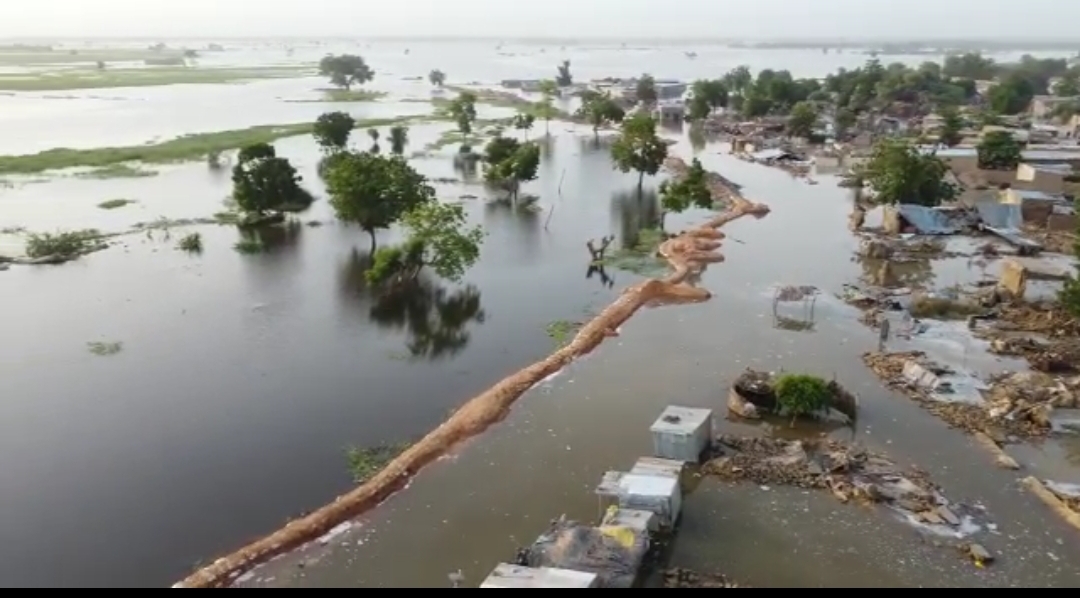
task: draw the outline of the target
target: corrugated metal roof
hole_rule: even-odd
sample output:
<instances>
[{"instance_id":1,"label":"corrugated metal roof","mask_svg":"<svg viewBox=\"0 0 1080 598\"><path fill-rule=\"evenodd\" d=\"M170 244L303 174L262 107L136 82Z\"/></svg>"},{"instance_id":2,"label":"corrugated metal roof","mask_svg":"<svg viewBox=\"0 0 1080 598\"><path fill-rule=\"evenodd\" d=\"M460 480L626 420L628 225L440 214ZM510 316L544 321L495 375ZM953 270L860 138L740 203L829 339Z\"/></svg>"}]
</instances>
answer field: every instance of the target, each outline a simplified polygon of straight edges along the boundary
<instances>
[{"instance_id":1,"label":"corrugated metal roof","mask_svg":"<svg viewBox=\"0 0 1080 598\"><path fill-rule=\"evenodd\" d=\"M943 211L924 206L912 204L898 204L896 208L900 216L920 233L930 235L946 235L953 234L959 231L961 227L950 218L949 214Z\"/></svg>"}]
</instances>

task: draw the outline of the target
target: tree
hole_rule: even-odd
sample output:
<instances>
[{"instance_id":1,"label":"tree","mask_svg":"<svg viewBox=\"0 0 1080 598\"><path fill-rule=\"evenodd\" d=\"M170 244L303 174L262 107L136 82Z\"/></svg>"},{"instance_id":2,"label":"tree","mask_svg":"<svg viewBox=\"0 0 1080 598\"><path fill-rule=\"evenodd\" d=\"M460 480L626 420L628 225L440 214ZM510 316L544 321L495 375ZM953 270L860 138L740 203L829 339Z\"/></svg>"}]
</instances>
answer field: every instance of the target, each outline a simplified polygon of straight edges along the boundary
<instances>
[{"instance_id":1,"label":"tree","mask_svg":"<svg viewBox=\"0 0 1080 598\"><path fill-rule=\"evenodd\" d=\"M995 112L1006 115L1017 114L1027 109L1035 94L1035 88L1030 80L1019 74L1013 73L1003 79L989 90L988 97L989 106Z\"/></svg>"},{"instance_id":2,"label":"tree","mask_svg":"<svg viewBox=\"0 0 1080 598\"><path fill-rule=\"evenodd\" d=\"M949 107L941 110L942 124L939 134L939 140L944 144L950 147L954 146L960 143L963 137L962 132L964 124L963 119L955 108Z\"/></svg>"},{"instance_id":3,"label":"tree","mask_svg":"<svg viewBox=\"0 0 1080 598\"><path fill-rule=\"evenodd\" d=\"M528 132L534 125L536 118L532 113L519 113L514 117L513 124L514 128L523 132L526 139L528 138Z\"/></svg>"},{"instance_id":4,"label":"tree","mask_svg":"<svg viewBox=\"0 0 1080 598\"><path fill-rule=\"evenodd\" d=\"M936 206L957 196L959 190L944 179L949 170L944 162L932 154L925 154L902 139L886 139L874 144L870 158L863 169L862 177L875 193L874 202L882 205L913 204L928 206Z\"/></svg>"},{"instance_id":5,"label":"tree","mask_svg":"<svg viewBox=\"0 0 1080 598\"><path fill-rule=\"evenodd\" d=\"M976 80L993 80L1000 70L992 59L986 58L977 53L967 53L960 55L952 55L946 57L942 71L943 76L968 78Z\"/></svg>"},{"instance_id":6,"label":"tree","mask_svg":"<svg viewBox=\"0 0 1080 598\"><path fill-rule=\"evenodd\" d=\"M341 55L328 55L322 58L319 65L319 71L321 75L328 76L333 85L349 90L352 85L361 85L372 80L375 73L370 69L362 57L354 55L343 54Z\"/></svg>"},{"instance_id":7,"label":"tree","mask_svg":"<svg viewBox=\"0 0 1080 598\"><path fill-rule=\"evenodd\" d=\"M690 112L697 117L691 120L706 118L715 109L727 106L729 98L729 90L722 79L714 80L696 80L691 87L691 95Z\"/></svg>"},{"instance_id":8,"label":"tree","mask_svg":"<svg viewBox=\"0 0 1080 598\"><path fill-rule=\"evenodd\" d=\"M1001 170L1015 170L1020 162L1022 152L1020 144L1010 132L1004 131L993 131L986 134L977 146L979 167L984 169Z\"/></svg>"},{"instance_id":9,"label":"tree","mask_svg":"<svg viewBox=\"0 0 1080 598\"><path fill-rule=\"evenodd\" d=\"M582 103L575 116L584 120L592 126L594 135L598 137L598 132L600 127L610 123L621 123L625 115L625 111L611 98L610 94L591 91L586 91L581 94Z\"/></svg>"},{"instance_id":10,"label":"tree","mask_svg":"<svg viewBox=\"0 0 1080 598\"><path fill-rule=\"evenodd\" d=\"M555 81L558 87L570 87L573 83L573 79L570 70L570 61L565 59L557 69L557 75Z\"/></svg>"},{"instance_id":11,"label":"tree","mask_svg":"<svg viewBox=\"0 0 1080 598\"><path fill-rule=\"evenodd\" d=\"M554 99L559 93L557 84L552 80L542 80L539 84L539 88L542 95L541 101L533 106L533 113L539 118L545 121L545 135L550 135L550 121L555 117L557 113L554 106Z\"/></svg>"},{"instance_id":12,"label":"tree","mask_svg":"<svg viewBox=\"0 0 1080 598\"><path fill-rule=\"evenodd\" d=\"M795 104L788 118L787 129L789 135L805 139L809 139L812 135L818 116L816 107L808 101L803 101Z\"/></svg>"},{"instance_id":13,"label":"tree","mask_svg":"<svg viewBox=\"0 0 1080 598\"><path fill-rule=\"evenodd\" d=\"M664 229L664 220L667 213L680 213L691 208L710 209L713 205L713 200L707 173L698 159L694 158L686 173L675 182L667 181L662 182L659 189L661 202L660 228Z\"/></svg>"},{"instance_id":14,"label":"tree","mask_svg":"<svg viewBox=\"0 0 1080 598\"><path fill-rule=\"evenodd\" d=\"M346 112L337 111L322 114L316 120L313 131L313 135L317 143L324 152L335 152L345 149L352 131L356 124L355 119Z\"/></svg>"},{"instance_id":15,"label":"tree","mask_svg":"<svg viewBox=\"0 0 1080 598\"><path fill-rule=\"evenodd\" d=\"M341 153L328 168L326 183L331 205L339 219L348 223L356 224L370 235L372 254L376 247L375 231L389 227L399 220L404 214L422 204L435 201L434 189L428 185L426 178L415 170L400 156L385 156L368 152Z\"/></svg>"},{"instance_id":16,"label":"tree","mask_svg":"<svg viewBox=\"0 0 1080 598\"><path fill-rule=\"evenodd\" d=\"M658 100L658 93L655 80L650 74L643 74L637 81L635 90L636 98L639 102L645 105L654 105Z\"/></svg>"},{"instance_id":17,"label":"tree","mask_svg":"<svg viewBox=\"0 0 1080 598\"><path fill-rule=\"evenodd\" d=\"M516 201L521 183L537 179L540 156L540 150L538 145L534 143L522 143L515 139L498 135L489 141L485 148L483 160L486 165L485 178L490 182L503 186L510 194L511 199Z\"/></svg>"},{"instance_id":18,"label":"tree","mask_svg":"<svg viewBox=\"0 0 1080 598\"><path fill-rule=\"evenodd\" d=\"M620 134L611 146L611 154L615 167L622 172L627 173L634 170L639 174L638 189L642 189L643 179L646 174L655 175L663 165L668 153L668 144L656 134L656 122L649 114L638 113L623 122Z\"/></svg>"},{"instance_id":19,"label":"tree","mask_svg":"<svg viewBox=\"0 0 1080 598\"><path fill-rule=\"evenodd\" d=\"M445 83L446 77L445 73L437 69L433 69L435 70L430 71L428 78L430 83L438 88L442 88Z\"/></svg>"},{"instance_id":20,"label":"tree","mask_svg":"<svg viewBox=\"0 0 1080 598\"><path fill-rule=\"evenodd\" d=\"M1075 74L1071 74L1061 78L1053 87L1052 92L1055 96L1062 97L1073 97L1080 96L1080 82Z\"/></svg>"},{"instance_id":21,"label":"tree","mask_svg":"<svg viewBox=\"0 0 1080 598\"><path fill-rule=\"evenodd\" d=\"M389 135L391 146L391 152L396 155L403 155L408 142L408 128L402 125L395 125L389 129Z\"/></svg>"},{"instance_id":22,"label":"tree","mask_svg":"<svg viewBox=\"0 0 1080 598\"><path fill-rule=\"evenodd\" d=\"M850 108L838 108L834 116L834 125L836 136L839 140L845 138L850 130L857 122L857 115Z\"/></svg>"},{"instance_id":23,"label":"tree","mask_svg":"<svg viewBox=\"0 0 1080 598\"><path fill-rule=\"evenodd\" d=\"M278 157L273 146L264 142L247 146L241 149L232 173L233 190L231 196L242 211L257 216L262 216L269 212L297 212L305 210L313 203L314 197L301 186L302 178L286 158Z\"/></svg>"},{"instance_id":24,"label":"tree","mask_svg":"<svg viewBox=\"0 0 1080 598\"><path fill-rule=\"evenodd\" d=\"M459 281L466 270L476 262L484 235L480 226L467 227L464 209L460 204L447 204L431 201L419 205L404 215L403 222L408 232L406 242L400 246L383 248L374 253L372 266L365 275L369 283L375 285L398 284L415 280L424 267L430 267L438 276L454 282Z\"/></svg>"},{"instance_id":25,"label":"tree","mask_svg":"<svg viewBox=\"0 0 1080 598\"><path fill-rule=\"evenodd\" d=\"M450 104L448 110L449 115L453 118L462 136L463 143L468 135L472 132L472 125L475 121L477 117L476 108L477 97L475 93L467 91L462 91Z\"/></svg>"},{"instance_id":26,"label":"tree","mask_svg":"<svg viewBox=\"0 0 1080 598\"><path fill-rule=\"evenodd\" d=\"M379 145L380 133L377 129L373 128L369 128L367 131L368 136L372 139L372 145L369 151L373 153L380 153L381 149Z\"/></svg>"},{"instance_id":27,"label":"tree","mask_svg":"<svg viewBox=\"0 0 1080 598\"><path fill-rule=\"evenodd\" d=\"M748 67L744 65L740 65L725 74L722 80L728 89L741 95L746 91L753 81L753 77Z\"/></svg>"}]
</instances>

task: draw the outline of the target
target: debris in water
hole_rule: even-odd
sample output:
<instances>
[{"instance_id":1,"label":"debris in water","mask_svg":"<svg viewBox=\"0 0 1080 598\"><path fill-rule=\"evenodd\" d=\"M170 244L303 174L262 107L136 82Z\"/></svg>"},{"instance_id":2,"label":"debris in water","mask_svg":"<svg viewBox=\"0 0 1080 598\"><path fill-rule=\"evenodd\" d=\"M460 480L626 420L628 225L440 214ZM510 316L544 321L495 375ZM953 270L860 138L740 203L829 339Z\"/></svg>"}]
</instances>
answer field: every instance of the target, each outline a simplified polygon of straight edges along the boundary
<instances>
[{"instance_id":1,"label":"debris in water","mask_svg":"<svg viewBox=\"0 0 1080 598\"><path fill-rule=\"evenodd\" d=\"M681 568L672 568L663 572L663 587L668 588L738 588L743 587L721 574L702 574Z\"/></svg>"}]
</instances>

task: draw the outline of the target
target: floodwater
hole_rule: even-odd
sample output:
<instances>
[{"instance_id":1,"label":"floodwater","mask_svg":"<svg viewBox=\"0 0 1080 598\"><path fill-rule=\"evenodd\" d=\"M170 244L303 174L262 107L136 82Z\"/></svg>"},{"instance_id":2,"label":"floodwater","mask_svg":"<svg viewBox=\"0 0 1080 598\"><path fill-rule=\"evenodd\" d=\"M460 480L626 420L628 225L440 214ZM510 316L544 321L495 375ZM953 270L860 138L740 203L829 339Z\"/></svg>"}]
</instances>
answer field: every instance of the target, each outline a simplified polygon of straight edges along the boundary
<instances>
[{"instance_id":1,"label":"floodwater","mask_svg":"<svg viewBox=\"0 0 1080 598\"><path fill-rule=\"evenodd\" d=\"M472 218L488 231L481 260L457 287L430 281L423 291L399 301L374 299L361 282L368 237L336 223L323 199L296 225L266 237L267 253L243 256L231 250L239 234L230 227L186 227L120 236L116 247L59 267L15 267L0 274L4 415L0 420L0 462L5 492L0 507L0 578L12 586L161 586L351 488L343 448L401 441L427 432L463 401L552 349L547 324L584 319L637 277L617 270L588 277L586 240L614 233L628 240L649 217L649 203L633 196L636 177L613 172L606 152L563 124L553 124L539 179L524 190L541 197L538 212L462 198ZM858 430L840 432L928 469L953 500L983 503L1000 527L985 543L1003 556L994 570L978 572L957 556L918 541L910 527L807 495L705 483L687 499L684 532L674 549L673 562L722 571L750 585L1075 585L1076 539L964 437L880 387L857 359L877 341L831 293L861 274L845 224L849 200L828 178L811 187L783 173L731 159L711 145L699 156L774 210L765 220L741 219L727 227L726 262L709 268L702 282L717 295L709 303L642 311L595 353L522 399L508 420L423 472L410 487L339 536L256 571L251 585L448 586L447 573L461 569L472 585L561 514L590 520L598 514L592 490L604 470L626 468L649 450L648 426L667 403L722 407L727 385L747 365L833 374L864 397ZM38 124L39 146L0 147L0 151L25 153L54 146L123 145L186 132L310 120L324 110L346 107L359 116L413 114L428 108L399 98L428 93L423 82L404 82L383 102L347 105L288 102L321 84L307 79L228 86L185 86L72 94L151 98L124 118L134 100L100 100L100 112L78 113L98 100L52 100ZM229 177L196 163L164 167L156 177L99 181L68 176L0 191L0 228L124 230L138 222L211 216L228 193ZM658 77L712 76L741 63L818 74L862 62L864 56L718 50L690 62L679 49L632 50L574 48L565 53L579 77L638 74L646 65ZM564 53L499 56L492 50L415 45L407 56L397 47L358 50L386 77L422 76L431 68L443 68L453 81L545 76ZM812 332L793 332L775 322L770 291L777 284L813 284L825 291L814 307ZM317 152L310 139L297 137L276 143L318 195ZM446 148L413 163L429 177L457 178ZM233 64L283 62L284 48L237 50ZM194 257L174 250L177 238L193 229L203 233L204 254ZM486 195L476 185L438 184L440 199ZM437 138L439 125L412 127L410 152ZM121 342L117 355L91 355L88 342ZM669 231L699 220L703 213L668 217ZM298 48L292 59L318 57L338 47ZM118 197L139 202L110 212L95 205ZM783 305L789 320L804 318L798 307Z\"/></svg>"}]
</instances>

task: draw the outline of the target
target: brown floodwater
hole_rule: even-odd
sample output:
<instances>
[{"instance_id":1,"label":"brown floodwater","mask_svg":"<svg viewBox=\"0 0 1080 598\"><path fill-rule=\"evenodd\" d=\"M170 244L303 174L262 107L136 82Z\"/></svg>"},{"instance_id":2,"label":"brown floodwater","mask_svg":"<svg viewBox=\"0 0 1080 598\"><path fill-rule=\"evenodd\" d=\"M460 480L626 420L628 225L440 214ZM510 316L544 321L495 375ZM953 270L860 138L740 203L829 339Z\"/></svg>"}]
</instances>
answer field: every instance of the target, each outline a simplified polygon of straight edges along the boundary
<instances>
[{"instance_id":1,"label":"brown floodwater","mask_svg":"<svg viewBox=\"0 0 1080 598\"><path fill-rule=\"evenodd\" d=\"M636 176L613 172L606 150L555 123L538 179L524 189L541 197L539 213L483 202L479 185L439 183L441 199L461 202L488 233L481 259L459 286L430 281L418 293L392 301L375 299L362 283L367 235L336 223L322 198L298 225L263 233L267 252L242 256L231 249L240 236L232 227L200 226L123 235L111 249L59 267L15 267L0 273L0 410L0 476L0 576L9 586L162 586L352 487L344 448L398 442L424 434L464 400L551 350L550 323L583 320L637 276L624 271L589 272L584 241L614 233L627 243L656 216L655 194L635 197ZM1077 539L966 438L880 386L857 360L877 340L832 293L875 268L853 261L846 194L825 177L817 187L719 154L724 148L710 145L699 156L774 210L766 219L731 223L723 263L709 268L702 282L716 294L710 303L642 311L595 353L523 398L505 422L426 470L404 491L333 538L264 566L243 582L251 585L448 586L447 573L461 568L471 586L561 514L589 520L598 514L592 490L604 470L626 468L650 449L647 427L668 403L722 407L728 383L746 366L803 370L836 378L863 396L859 426L834 432L928 468L952 499L985 504L999 531L979 540L1002 557L994 568L981 572L889 516L835 504L826 496L705 482L688 498L683 528L670 557L675 564L722 571L749 585L1076 585ZM187 132L306 120L337 105L289 101L316 97L313 79L244 85L71 92L60 98L26 93L0 99L4 130L36 132L29 147L16 135L0 141L0 152L139 143ZM32 231L93 227L114 233L156 219L204 218L222 209L230 178L198 164L163 166L153 178L98 180L51 174L42 182L0 188L0 230L21 225ZM702 49L699 61L685 60L680 49L569 48L578 78L639 73L695 78L737 66L790 68L798 75L821 75L839 65L805 53ZM490 47L418 45L407 57L399 47L363 51L381 75L374 87L401 96L427 97L427 84L399 80L439 66L455 81L550 75L555 56L526 48L493 59ZM1052 443L1016 452L1034 473L1074 482L1080 449ZM1012 365L983 355L980 345L945 330L927 348L984 372ZM205 59L231 65L318 59L330 46L301 47L292 59L280 44ZM808 314L789 304L772 314L772 286L809 283L823 289L806 333ZM320 196L315 144L301 136L276 143ZM981 272L960 260L912 269L911 279L946 284ZM391 99L348 107L358 118L414 114L424 106ZM430 178L457 178L448 147L413 161ZM412 126L410 153L436 140L446 125ZM174 250L180 235L201 232L205 251L196 257ZM116 355L92 355L89 342L123 343ZM668 217L670 231L705 217L700 212ZM110 212L95 206L117 197L138 202ZM0 234L0 252L17 249L19 237ZM725 423L725 431L760 432L762 427ZM508 111L485 108L481 117L505 116ZM855 66L863 56L828 59ZM387 231L379 243L392 243L399 232Z\"/></svg>"}]
</instances>

